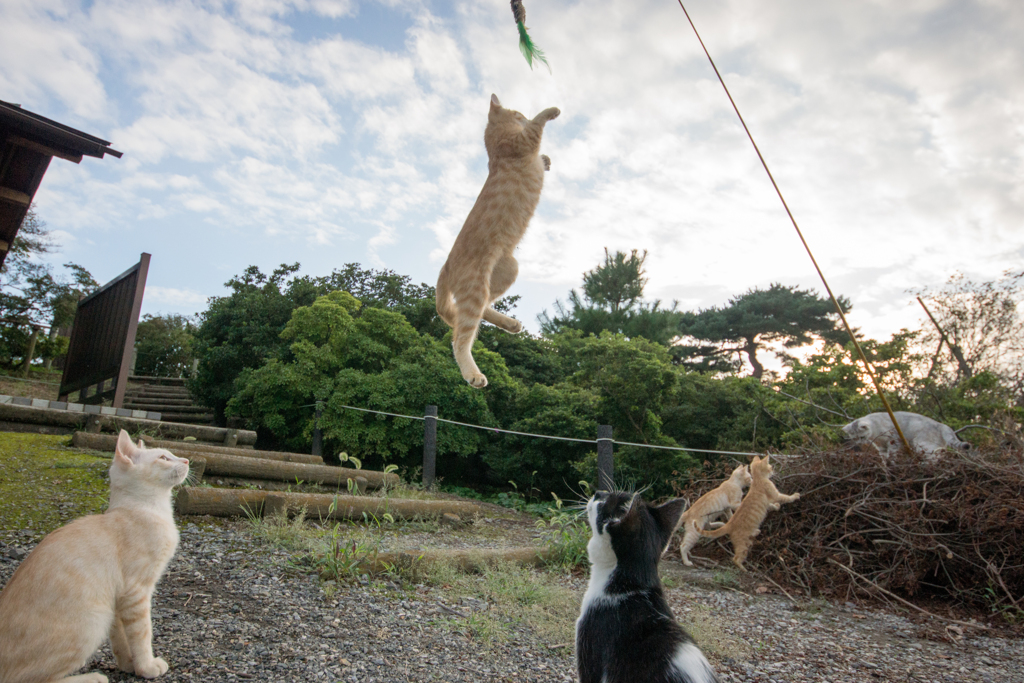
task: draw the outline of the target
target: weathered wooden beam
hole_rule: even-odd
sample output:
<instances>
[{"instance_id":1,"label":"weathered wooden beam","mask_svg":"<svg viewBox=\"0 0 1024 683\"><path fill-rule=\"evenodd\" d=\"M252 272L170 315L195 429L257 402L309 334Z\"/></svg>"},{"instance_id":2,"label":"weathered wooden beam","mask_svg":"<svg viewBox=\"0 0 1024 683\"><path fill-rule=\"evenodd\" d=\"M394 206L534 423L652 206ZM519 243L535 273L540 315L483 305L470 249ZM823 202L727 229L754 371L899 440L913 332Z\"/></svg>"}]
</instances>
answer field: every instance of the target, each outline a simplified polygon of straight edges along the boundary
<instances>
[{"instance_id":1,"label":"weathered wooden beam","mask_svg":"<svg viewBox=\"0 0 1024 683\"><path fill-rule=\"evenodd\" d=\"M247 478L309 483L346 487L350 479L355 481L357 477L365 478L369 487L375 489L387 485L396 485L401 481L396 474L331 466L275 461L249 457L217 454L206 452L202 455L207 461L206 476L218 475Z\"/></svg>"},{"instance_id":2,"label":"weathered wooden beam","mask_svg":"<svg viewBox=\"0 0 1024 683\"><path fill-rule=\"evenodd\" d=\"M224 489L205 487L189 487L179 489L175 498L175 509L181 515L237 516L245 514L246 509L253 514L266 514L268 506L271 513L294 513L304 509L309 518L362 519L364 513L379 517L386 513L397 519L424 517L431 518L450 513L466 518L490 512L485 506L467 501L435 500L419 500L362 496L274 492L240 489Z\"/></svg>"},{"instance_id":3,"label":"weathered wooden beam","mask_svg":"<svg viewBox=\"0 0 1024 683\"><path fill-rule=\"evenodd\" d=\"M118 433L122 428L132 432L148 432L164 438L182 438L191 436L198 439L197 443L210 442L217 444L223 443L228 430L221 427L164 422L139 418L125 417L103 414L97 416L103 431ZM0 403L0 421L4 421L43 425L68 429L68 433L75 429L82 429L86 423L89 413L79 411L51 409ZM246 445L255 444L257 432L249 430L237 430L239 443Z\"/></svg>"},{"instance_id":4,"label":"weathered wooden beam","mask_svg":"<svg viewBox=\"0 0 1024 683\"><path fill-rule=\"evenodd\" d=\"M188 442L156 439L147 435L141 435L141 439L149 448L165 448L182 457L190 457L187 453L193 452L240 456L287 462L323 465L323 459L314 455L217 446L196 441ZM99 434L81 434L76 433L72 442L74 447L113 451L117 439L115 435Z\"/></svg>"},{"instance_id":5,"label":"weathered wooden beam","mask_svg":"<svg viewBox=\"0 0 1024 683\"><path fill-rule=\"evenodd\" d=\"M17 136L10 136L8 141L21 147L27 148L39 153L60 158L77 164L81 162L82 158L81 154L65 151Z\"/></svg>"},{"instance_id":6,"label":"weathered wooden beam","mask_svg":"<svg viewBox=\"0 0 1024 683\"><path fill-rule=\"evenodd\" d=\"M7 187L0 186L0 199L2 199L26 206L30 205L32 199L30 195Z\"/></svg>"}]
</instances>

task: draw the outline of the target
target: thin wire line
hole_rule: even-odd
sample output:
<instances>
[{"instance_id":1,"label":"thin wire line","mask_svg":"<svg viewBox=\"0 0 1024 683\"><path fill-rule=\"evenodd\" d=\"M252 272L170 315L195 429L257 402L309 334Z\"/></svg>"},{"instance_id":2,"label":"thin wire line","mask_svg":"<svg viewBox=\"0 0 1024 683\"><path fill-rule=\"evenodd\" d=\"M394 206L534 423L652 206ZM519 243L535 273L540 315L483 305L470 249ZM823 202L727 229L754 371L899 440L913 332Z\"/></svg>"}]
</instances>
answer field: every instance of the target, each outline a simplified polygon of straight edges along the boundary
<instances>
[{"instance_id":1,"label":"thin wire line","mask_svg":"<svg viewBox=\"0 0 1024 683\"><path fill-rule=\"evenodd\" d=\"M761 455L763 453L727 451L681 447L675 447L619 441L607 438L585 439L537 434L471 424L438 417L430 416L437 421L465 427L507 434L553 440L596 444L600 441L609 441L618 445L657 449L728 455L744 455L748 456ZM363 412L387 415L394 417L418 420L429 419L423 416L413 416L342 405L334 405L333 408L341 408ZM309 404L301 407L312 407L317 404Z\"/></svg>"},{"instance_id":2,"label":"thin wire line","mask_svg":"<svg viewBox=\"0 0 1024 683\"><path fill-rule=\"evenodd\" d=\"M445 422L451 424L484 430L516 435L533 437L554 440L587 443L596 443L597 440L591 439L584 439L556 436L536 434L483 426L459 422L442 418L435 418L440 422Z\"/></svg>"},{"instance_id":3,"label":"thin wire line","mask_svg":"<svg viewBox=\"0 0 1024 683\"><path fill-rule=\"evenodd\" d=\"M764 454L762 453L727 451L714 450L683 447L675 447L628 442L618 441L616 440L612 442L618 445L660 449L693 452L731 455L760 456Z\"/></svg>"},{"instance_id":4,"label":"thin wire line","mask_svg":"<svg viewBox=\"0 0 1024 683\"><path fill-rule=\"evenodd\" d=\"M769 168L711 56L681 0L677 0L707 57L746 133L792 223L795 230L837 311L873 383L877 393L881 399L901 440L909 453L913 452L882 389L871 364L868 360L853 332L839 303L832 291L780 190Z\"/></svg>"}]
</instances>

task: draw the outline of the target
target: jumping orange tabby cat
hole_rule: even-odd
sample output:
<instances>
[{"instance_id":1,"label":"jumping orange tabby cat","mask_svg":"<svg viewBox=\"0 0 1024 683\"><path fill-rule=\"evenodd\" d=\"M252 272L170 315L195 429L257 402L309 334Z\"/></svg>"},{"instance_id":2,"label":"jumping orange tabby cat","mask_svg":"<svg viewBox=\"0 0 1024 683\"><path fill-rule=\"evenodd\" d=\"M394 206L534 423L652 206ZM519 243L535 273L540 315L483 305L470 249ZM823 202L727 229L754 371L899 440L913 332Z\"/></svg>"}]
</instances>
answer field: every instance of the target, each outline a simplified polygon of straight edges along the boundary
<instances>
[{"instance_id":1,"label":"jumping orange tabby cat","mask_svg":"<svg viewBox=\"0 0 1024 683\"><path fill-rule=\"evenodd\" d=\"M751 484L752 478L747 466L741 465L736 467L730 477L717 487L700 497L680 518L680 524L683 528L684 535L680 545L680 553L683 564L687 566L694 566L687 554L700 538L699 529L705 528L719 516L724 514L727 520L731 518L733 511L739 507L743 498L743 490Z\"/></svg>"},{"instance_id":2,"label":"jumping orange tabby cat","mask_svg":"<svg viewBox=\"0 0 1024 683\"><path fill-rule=\"evenodd\" d=\"M551 165L548 157L538 154L545 123L561 114L558 108L547 108L530 121L518 112L503 108L496 96L492 95L484 139L489 159L489 175L459 234L439 275L436 290L437 313L453 330L454 355L465 380L473 387L484 388L488 383L473 359L472 348L481 319L512 333L523 330L520 322L493 309L491 305L514 283L518 274L518 264L512 253L524 234L538 203L543 184L543 173Z\"/></svg>"},{"instance_id":3,"label":"jumping orange tabby cat","mask_svg":"<svg viewBox=\"0 0 1024 683\"><path fill-rule=\"evenodd\" d=\"M766 517L769 510L779 510L780 504L796 501L801 497L799 493L789 495L780 493L770 480L773 470L768 457L761 459L755 455L750 466L752 481L750 489L728 522L714 531L700 529L699 533L703 536L715 538L728 534L733 545L734 552L733 561L739 568L746 569L743 565L754 539L760 532L760 525Z\"/></svg>"},{"instance_id":4,"label":"jumping orange tabby cat","mask_svg":"<svg viewBox=\"0 0 1024 683\"><path fill-rule=\"evenodd\" d=\"M148 679L167 672L167 662L152 655L150 605L155 585L175 552L179 537L172 515L171 490L188 475L188 461L165 450L136 447L123 429L119 436L110 473L110 505L105 514L83 517L47 535L20 565L0 595L0 683L107 683L107 677L97 672L63 678L84 665L108 637L119 669Z\"/></svg>"}]
</instances>

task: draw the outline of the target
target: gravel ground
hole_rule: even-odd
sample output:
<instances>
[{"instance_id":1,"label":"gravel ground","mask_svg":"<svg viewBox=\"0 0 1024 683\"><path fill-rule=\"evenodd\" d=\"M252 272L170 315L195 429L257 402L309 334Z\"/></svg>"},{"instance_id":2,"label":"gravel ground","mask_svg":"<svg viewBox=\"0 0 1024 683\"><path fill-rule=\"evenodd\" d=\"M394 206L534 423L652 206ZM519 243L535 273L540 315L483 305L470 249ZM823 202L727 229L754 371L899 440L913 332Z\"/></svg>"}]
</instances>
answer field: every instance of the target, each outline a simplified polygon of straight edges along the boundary
<instances>
[{"instance_id":1,"label":"gravel ground","mask_svg":"<svg viewBox=\"0 0 1024 683\"><path fill-rule=\"evenodd\" d=\"M182 542L154 599L154 650L172 666L163 681L259 680L264 681L523 681L550 682L575 680L571 645L547 643L524 628L515 629L507 641L487 646L467 635L458 625L475 610L488 606L426 587L402 591L382 581L341 585L326 595L318 578L289 566L287 553L254 540L244 523L197 519L180 523ZM969 628L963 637L938 641L935 627L925 628L901 616L853 606L815 602L796 609L784 596L752 595L714 585L715 574L685 569L669 560L664 568L671 584L668 593L675 613L708 643L711 657L724 682L755 681L760 683L876 681L1024 683L1024 640L982 637ZM0 583L5 583L35 539L30 532L0 532ZM113 656L105 646L91 665L117 682L135 679L115 670ZM585 576L563 579L579 597L585 588Z\"/></svg>"}]
</instances>

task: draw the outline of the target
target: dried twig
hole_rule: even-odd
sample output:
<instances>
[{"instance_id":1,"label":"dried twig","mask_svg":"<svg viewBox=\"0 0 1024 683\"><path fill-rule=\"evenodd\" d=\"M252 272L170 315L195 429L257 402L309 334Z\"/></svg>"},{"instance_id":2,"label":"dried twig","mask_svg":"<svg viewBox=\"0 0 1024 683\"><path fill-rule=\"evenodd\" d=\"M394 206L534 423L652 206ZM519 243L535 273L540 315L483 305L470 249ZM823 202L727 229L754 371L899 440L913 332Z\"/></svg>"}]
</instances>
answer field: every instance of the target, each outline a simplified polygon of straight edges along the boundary
<instances>
[{"instance_id":1,"label":"dried twig","mask_svg":"<svg viewBox=\"0 0 1024 683\"><path fill-rule=\"evenodd\" d=\"M881 587L869 579L836 561L830 558L829 562L839 567L856 578L869 584L875 589L896 600L908 607L931 617L944 621L968 627L986 630L990 630L989 627L982 624L970 622L966 622L941 616L917 606L910 602Z\"/></svg>"}]
</instances>

